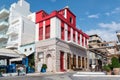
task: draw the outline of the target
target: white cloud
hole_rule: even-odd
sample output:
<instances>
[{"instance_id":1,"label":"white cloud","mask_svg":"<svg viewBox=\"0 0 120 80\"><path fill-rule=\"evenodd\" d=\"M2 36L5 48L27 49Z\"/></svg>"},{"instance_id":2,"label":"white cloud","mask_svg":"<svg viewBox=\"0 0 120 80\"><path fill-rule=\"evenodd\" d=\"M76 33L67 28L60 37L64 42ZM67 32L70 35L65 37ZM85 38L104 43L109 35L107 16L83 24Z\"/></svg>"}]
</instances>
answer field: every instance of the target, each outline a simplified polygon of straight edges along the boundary
<instances>
[{"instance_id":1,"label":"white cloud","mask_svg":"<svg viewBox=\"0 0 120 80\"><path fill-rule=\"evenodd\" d=\"M114 9L111 13L113 14L120 13L120 7L118 7Z\"/></svg>"},{"instance_id":2,"label":"white cloud","mask_svg":"<svg viewBox=\"0 0 120 80\"><path fill-rule=\"evenodd\" d=\"M105 15L109 16L113 14L120 14L120 7L118 7L109 12L106 12Z\"/></svg>"},{"instance_id":3,"label":"white cloud","mask_svg":"<svg viewBox=\"0 0 120 80\"><path fill-rule=\"evenodd\" d=\"M120 31L120 23L117 23L113 21L112 23L99 23L98 25L103 28L107 28L106 29L111 31L115 31L119 29Z\"/></svg>"},{"instance_id":4,"label":"white cloud","mask_svg":"<svg viewBox=\"0 0 120 80\"><path fill-rule=\"evenodd\" d=\"M106 12L105 15L110 16L110 13L108 12Z\"/></svg>"},{"instance_id":5,"label":"white cloud","mask_svg":"<svg viewBox=\"0 0 120 80\"><path fill-rule=\"evenodd\" d=\"M116 31L119 30L120 30L120 23L113 22L111 23L99 23L98 26L99 24L99 29L91 30L85 32L89 35L96 34L97 34L104 40L108 41L112 41L117 40Z\"/></svg>"},{"instance_id":6,"label":"white cloud","mask_svg":"<svg viewBox=\"0 0 120 80\"><path fill-rule=\"evenodd\" d=\"M89 15L88 18L99 18L99 15L97 14L93 15Z\"/></svg>"}]
</instances>

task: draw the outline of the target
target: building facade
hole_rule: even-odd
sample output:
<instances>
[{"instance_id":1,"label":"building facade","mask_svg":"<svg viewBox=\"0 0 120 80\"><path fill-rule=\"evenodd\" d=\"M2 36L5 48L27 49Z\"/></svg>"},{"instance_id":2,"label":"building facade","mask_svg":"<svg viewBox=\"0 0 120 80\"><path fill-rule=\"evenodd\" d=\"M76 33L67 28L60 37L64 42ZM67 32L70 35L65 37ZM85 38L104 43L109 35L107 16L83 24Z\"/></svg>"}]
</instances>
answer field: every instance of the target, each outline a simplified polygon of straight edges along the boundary
<instances>
[{"instance_id":1,"label":"building facade","mask_svg":"<svg viewBox=\"0 0 120 80\"><path fill-rule=\"evenodd\" d=\"M28 44L34 42L35 38L34 36L35 34L35 23L33 22L33 18L35 18L34 14L35 16L35 14L30 12L30 6L28 2L27 4L27 2L23 0L19 0L17 3L13 3L10 8L9 23L9 27L7 33L8 37L9 36L6 48L14 49L18 49L21 45Z\"/></svg>"},{"instance_id":2,"label":"building facade","mask_svg":"<svg viewBox=\"0 0 120 80\"><path fill-rule=\"evenodd\" d=\"M0 48L6 47L7 42L8 38L8 36L6 35L8 28L9 25L8 24L9 11L6 9L2 9L0 12Z\"/></svg>"},{"instance_id":3,"label":"building facade","mask_svg":"<svg viewBox=\"0 0 120 80\"><path fill-rule=\"evenodd\" d=\"M102 65L106 64L107 62L107 54L109 53L107 48L101 48L107 46L106 44L102 44L106 42L104 41L103 41L101 37L96 34L92 34L94 35L89 35L89 49L88 53L89 63L89 67L92 67L90 66L95 65L96 71L101 71L102 69Z\"/></svg>"},{"instance_id":4,"label":"building facade","mask_svg":"<svg viewBox=\"0 0 120 80\"><path fill-rule=\"evenodd\" d=\"M84 70L88 69L87 68L87 50L86 50L88 42L88 35L83 32L82 31L82 30L77 29L76 24L76 16L70 11L68 7L65 8L58 11L53 11L53 12L49 14L42 10L37 12L36 13L36 41L35 45L36 43L35 63L36 72L40 72L42 64L44 63L47 64L47 71L50 72L56 72L70 70L76 68L81 68Z\"/></svg>"}]
</instances>

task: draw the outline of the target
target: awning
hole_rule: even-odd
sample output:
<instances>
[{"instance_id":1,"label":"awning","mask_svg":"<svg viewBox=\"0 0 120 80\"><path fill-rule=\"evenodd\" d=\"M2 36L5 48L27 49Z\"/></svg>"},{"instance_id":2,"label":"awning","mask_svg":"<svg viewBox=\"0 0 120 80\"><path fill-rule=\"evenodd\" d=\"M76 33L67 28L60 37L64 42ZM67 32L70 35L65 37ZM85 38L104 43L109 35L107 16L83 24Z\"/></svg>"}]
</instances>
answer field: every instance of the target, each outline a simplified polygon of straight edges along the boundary
<instances>
[{"instance_id":1,"label":"awning","mask_svg":"<svg viewBox=\"0 0 120 80\"><path fill-rule=\"evenodd\" d=\"M0 51L0 59L5 59L18 58L25 57L25 55L20 53L19 51L15 50L8 49L4 48L1 48Z\"/></svg>"}]
</instances>

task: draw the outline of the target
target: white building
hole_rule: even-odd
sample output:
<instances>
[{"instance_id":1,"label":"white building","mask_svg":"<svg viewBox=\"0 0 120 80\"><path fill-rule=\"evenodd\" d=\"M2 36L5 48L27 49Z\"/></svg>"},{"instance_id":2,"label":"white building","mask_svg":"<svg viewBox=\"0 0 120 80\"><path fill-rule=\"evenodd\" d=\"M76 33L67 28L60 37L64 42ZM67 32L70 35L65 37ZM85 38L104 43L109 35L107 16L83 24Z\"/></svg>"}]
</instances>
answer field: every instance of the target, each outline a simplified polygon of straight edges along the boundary
<instances>
[{"instance_id":1,"label":"white building","mask_svg":"<svg viewBox=\"0 0 120 80\"><path fill-rule=\"evenodd\" d=\"M6 9L2 9L0 12L0 48L1 48L5 47L8 39L8 35L7 37L6 33L8 29L8 23L9 11Z\"/></svg>"},{"instance_id":2,"label":"white building","mask_svg":"<svg viewBox=\"0 0 120 80\"><path fill-rule=\"evenodd\" d=\"M34 16L34 12L32 15L30 11L30 6L28 2L27 4L27 2L23 0L19 0L17 3L13 3L10 8L9 23L9 28L7 34L9 36L8 40L6 49L7 48L13 49L17 49L22 45L27 44L33 42L34 42L35 28L35 22L34 24L33 19L35 18Z\"/></svg>"}]
</instances>

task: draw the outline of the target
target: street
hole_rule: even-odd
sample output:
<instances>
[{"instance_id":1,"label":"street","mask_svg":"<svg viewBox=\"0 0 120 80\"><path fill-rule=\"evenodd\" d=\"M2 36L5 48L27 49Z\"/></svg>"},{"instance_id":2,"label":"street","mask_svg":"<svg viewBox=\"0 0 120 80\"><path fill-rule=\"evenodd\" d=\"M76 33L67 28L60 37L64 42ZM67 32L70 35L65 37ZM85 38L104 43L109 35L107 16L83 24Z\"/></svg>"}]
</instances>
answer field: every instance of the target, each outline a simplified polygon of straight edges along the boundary
<instances>
[{"instance_id":1,"label":"street","mask_svg":"<svg viewBox=\"0 0 120 80\"><path fill-rule=\"evenodd\" d=\"M114 76L101 76L103 77L99 76L97 78L96 74L95 76L73 76L74 73L65 73L63 74L58 74L44 75L30 76L22 76L8 77L4 77L0 78L0 80L120 80L120 76L112 77Z\"/></svg>"}]
</instances>

